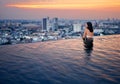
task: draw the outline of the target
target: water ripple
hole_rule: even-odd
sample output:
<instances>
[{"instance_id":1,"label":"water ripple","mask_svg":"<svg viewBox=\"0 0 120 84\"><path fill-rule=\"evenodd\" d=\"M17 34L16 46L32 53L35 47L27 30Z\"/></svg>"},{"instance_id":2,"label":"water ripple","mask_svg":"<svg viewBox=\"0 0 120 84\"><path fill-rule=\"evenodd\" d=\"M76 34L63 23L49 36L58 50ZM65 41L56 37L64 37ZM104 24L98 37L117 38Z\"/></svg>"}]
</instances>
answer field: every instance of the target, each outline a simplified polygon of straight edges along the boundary
<instances>
[{"instance_id":1,"label":"water ripple","mask_svg":"<svg viewBox=\"0 0 120 84\"><path fill-rule=\"evenodd\" d=\"M83 44L82 40L80 39L63 40L37 43L23 44L14 45L2 46L0 48L0 84L23 84L21 83L28 84L119 84L120 82L120 54L120 45L119 43L120 39L120 35L115 35L117 36L110 36L96 37L94 40L94 45L93 50L85 50Z\"/></svg>"}]
</instances>

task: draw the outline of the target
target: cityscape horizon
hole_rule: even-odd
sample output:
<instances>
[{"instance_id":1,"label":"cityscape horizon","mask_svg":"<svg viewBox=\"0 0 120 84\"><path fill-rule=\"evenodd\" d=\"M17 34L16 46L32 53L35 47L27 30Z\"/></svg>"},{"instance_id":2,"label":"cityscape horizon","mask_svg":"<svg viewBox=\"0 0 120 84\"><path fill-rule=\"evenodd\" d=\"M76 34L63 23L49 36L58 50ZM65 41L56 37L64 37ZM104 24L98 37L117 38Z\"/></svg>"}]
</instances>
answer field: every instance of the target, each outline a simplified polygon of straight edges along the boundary
<instances>
[{"instance_id":1,"label":"cityscape horizon","mask_svg":"<svg viewBox=\"0 0 120 84\"><path fill-rule=\"evenodd\" d=\"M99 20L97 21L102 20L120 20L120 18L113 18L115 17L108 18L110 17L103 18L99 18L95 19L93 18L89 19L91 18L88 19L76 18L69 18L59 17L55 16L57 17L44 16L46 17L41 17L36 19L36 18L31 19L29 18L30 19L22 18L0 18L0 20L23 20L36 21L40 21L44 18L47 18L48 17L52 19L53 18L59 18L59 20L75 20L78 21L76 20L85 21L90 21Z\"/></svg>"},{"instance_id":2,"label":"cityscape horizon","mask_svg":"<svg viewBox=\"0 0 120 84\"><path fill-rule=\"evenodd\" d=\"M110 18L103 20L74 20L76 19L71 20L67 19L63 19L56 17L52 18L48 17L43 18L38 20L13 20L15 19L9 20L0 20L0 43L1 45L10 44L27 43L46 41L53 40L66 39L81 38L81 37L83 34L85 27L85 23L89 21L92 22L94 29L94 35L96 36L111 35L116 34L120 34L120 20L116 19L108 19Z\"/></svg>"}]
</instances>

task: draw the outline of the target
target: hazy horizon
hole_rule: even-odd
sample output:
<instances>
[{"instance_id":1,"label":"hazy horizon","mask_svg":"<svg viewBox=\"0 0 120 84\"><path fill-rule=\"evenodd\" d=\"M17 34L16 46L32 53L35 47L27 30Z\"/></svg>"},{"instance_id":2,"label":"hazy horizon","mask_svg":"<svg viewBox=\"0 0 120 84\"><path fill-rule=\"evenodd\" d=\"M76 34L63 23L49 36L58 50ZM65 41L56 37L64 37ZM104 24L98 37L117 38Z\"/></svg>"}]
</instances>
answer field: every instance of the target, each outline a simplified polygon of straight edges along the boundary
<instances>
[{"instance_id":1,"label":"hazy horizon","mask_svg":"<svg viewBox=\"0 0 120 84\"><path fill-rule=\"evenodd\" d=\"M113 18L120 19L120 1L118 0L103 0L99 1L95 0L83 0L85 1L79 0L74 0L76 1L68 0L7 0L3 1L0 1L0 19L37 19L37 20L42 18L45 17L49 16L51 18L55 17L69 19L93 19L91 20L98 19L102 19Z\"/></svg>"}]
</instances>

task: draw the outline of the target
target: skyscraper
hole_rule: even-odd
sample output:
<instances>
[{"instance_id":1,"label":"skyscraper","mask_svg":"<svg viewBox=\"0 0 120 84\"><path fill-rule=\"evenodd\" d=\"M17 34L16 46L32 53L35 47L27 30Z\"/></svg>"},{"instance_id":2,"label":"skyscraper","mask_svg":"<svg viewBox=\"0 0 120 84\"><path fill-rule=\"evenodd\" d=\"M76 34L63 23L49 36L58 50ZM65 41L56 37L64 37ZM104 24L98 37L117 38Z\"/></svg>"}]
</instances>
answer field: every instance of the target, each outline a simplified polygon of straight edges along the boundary
<instances>
[{"instance_id":1,"label":"skyscraper","mask_svg":"<svg viewBox=\"0 0 120 84\"><path fill-rule=\"evenodd\" d=\"M77 24L73 24L73 31L75 32L79 32L83 31L82 26L82 24L78 23Z\"/></svg>"},{"instance_id":2,"label":"skyscraper","mask_svg":"<svg viewBox=\"0 0 120 84\"><path fill-rule=\"evenodd\" d=\"M50 21L49 17L45 18L43 18L42 25L42 30L44 31L48 31L49 33L50 30L55 31L58 29L58 18L54 18Z\"/></svg>"},{"instance_id":3,"label":"skyscraper","mask_svg":"<svg viewBox=\"0 0 120 84\"><path fill-rule=\"evenodd\" d=\"M49 17L45 18L43 18L42 25L42 30L45 31L49 31L50 29L50 24Z\"/></svg>"},{"instance_id":4,"label":"skyscraper","mask_svg":"<svg viewBox=\"0 0 120 84\"><path fill-rule=\"evenodd\" d=\"M53 23L52 30L55 31L58 29L58 18L53 18Z\"/></svg>"},{"instance_id":5,"label":"skyscraper","mask_svg":"<svg viewBox=\"0 0 120 84\"><path fill-rule=\"evenodd\" d=\"M42 30L45 31L47 30L47 18L43 18L42 25Z\"/></svg>"}]
</instances>

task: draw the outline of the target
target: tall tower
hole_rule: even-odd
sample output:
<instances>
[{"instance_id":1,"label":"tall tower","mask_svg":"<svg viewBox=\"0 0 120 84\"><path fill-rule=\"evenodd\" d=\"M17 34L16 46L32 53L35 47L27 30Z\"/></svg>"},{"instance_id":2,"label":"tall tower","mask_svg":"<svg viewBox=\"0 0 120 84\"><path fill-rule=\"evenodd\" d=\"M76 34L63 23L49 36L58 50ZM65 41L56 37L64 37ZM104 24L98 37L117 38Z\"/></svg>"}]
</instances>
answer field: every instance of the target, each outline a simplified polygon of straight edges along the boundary
<instances>
[{"instance_id":1,"label":"tall tower","mask_svg":"<svg viewBox=\"0 0 120 84\"><path fill-rule=\"evenodd\" d=\"M50 25L49 17L46 18L43 18L42 25L42 30L45 31L49 31L50 27L49 29Z\"/></svg>"},{"instance_id":2,"label":"tall tower","mask_svg":"<svg viewBox=\"0 0 120 84\"><path fill-rule=\"evenodd\" d=\"M45 31L47 30L47 18L43 18L42 25L42 30Z\"/></svg>"},{"instance_id":3,"label":"tall tower","mask_svg":"<svg viewBox=\"0 0 120 84\"><path fill-rule=\"evenodd\" d=\"M52 30L55 31L58 29L58 18L53 18L53 23Z\"/></svg>"},{"instance_id":4,"label":"tall tower","mask_svg":"<svg viewBox=\"0 0 120 84\"><path fill-rule=\"evenodd\" d=\"M73 31L76 32L80 32L84 29L82 29L82 24L78 23L77 24L73 24Z\"/></svg>"}]
</instances>

